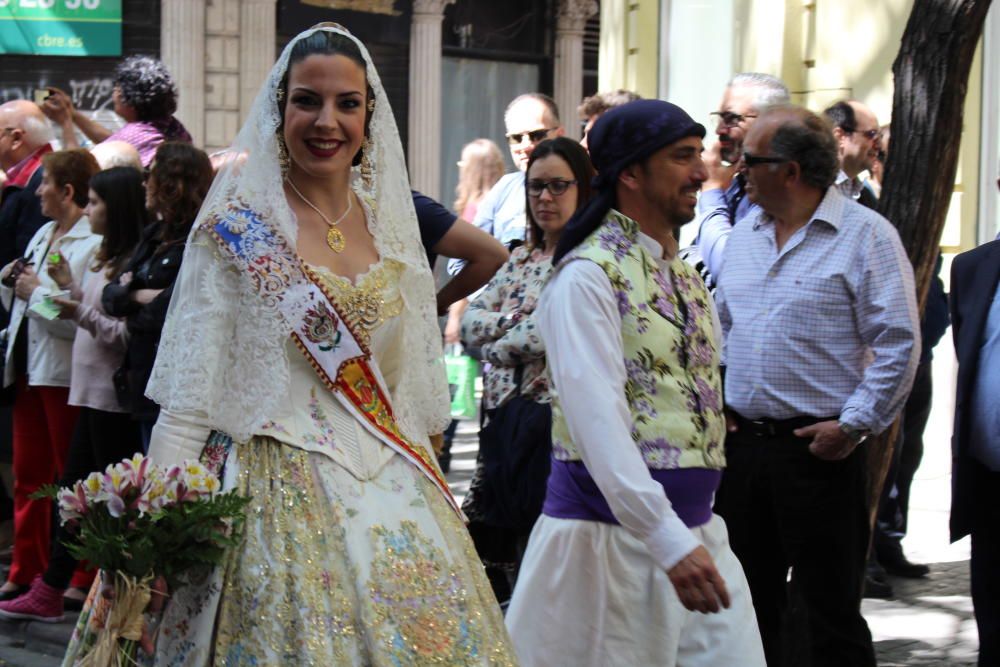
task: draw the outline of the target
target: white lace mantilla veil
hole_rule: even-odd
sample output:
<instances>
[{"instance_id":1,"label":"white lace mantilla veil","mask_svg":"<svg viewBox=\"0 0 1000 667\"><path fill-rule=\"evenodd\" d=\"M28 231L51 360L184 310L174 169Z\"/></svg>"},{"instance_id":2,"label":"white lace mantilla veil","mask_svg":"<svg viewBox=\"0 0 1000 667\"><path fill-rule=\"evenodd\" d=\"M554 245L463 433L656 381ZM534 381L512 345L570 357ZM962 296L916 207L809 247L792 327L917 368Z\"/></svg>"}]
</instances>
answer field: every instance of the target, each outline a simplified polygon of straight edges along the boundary
<instances>
[{"instance_id":1,"label":"white lace mantilla veil","mask_svg":"<svg viewBox=\"0 0 1000 667\"><path fill-rule=\"evenodd\" d=\"M173 414L191 417L244 443L268 421L282 416L275 411L288 392L290 378L286 346L295 317L282 316L266 286L262 291L251 285L249 273L224 257L202 227L209 226L235 202L249 209L295 247L298 227L283 190L276 132L281 119L276 96L294 44L321 29L343 34L357 44L367 65L367 79L376 99L369 129L371 147L367 149L374 173L369 187L354 167L351 187L372 206L370 229L381 257L404 263L399 286L405 306L400 316L405 353L399 381L391 398L400 429L412 441L427 444L429 434L441 433L450 421L448 388L443 365L433 281L419 235L400 138L387 97L366 47L343 27L323 23L298 35L283 51L254 102L248 118L230 149L233 157L219 171L194 224L171 301L147 395ZM298 274L284 297L292 299L305 278ZM266 255L268 247L251 250L258 258Z\"/></svg>"}]
</instances>

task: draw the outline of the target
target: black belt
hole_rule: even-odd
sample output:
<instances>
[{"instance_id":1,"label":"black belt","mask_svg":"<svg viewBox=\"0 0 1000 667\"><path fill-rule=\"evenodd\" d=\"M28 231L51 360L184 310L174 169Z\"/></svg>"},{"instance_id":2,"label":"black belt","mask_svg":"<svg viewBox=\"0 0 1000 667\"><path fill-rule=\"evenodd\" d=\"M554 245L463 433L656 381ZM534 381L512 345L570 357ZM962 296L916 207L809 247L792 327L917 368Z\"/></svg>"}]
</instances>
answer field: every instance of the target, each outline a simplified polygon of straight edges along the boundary
<instances>
[{"instance_id":1,"label":"black belt","mask_svg":"<svg viewBox=\"0 0 1000 667\"><path fill-rule=\"evenodd\" d=\"M824 421L837 420L838 417L824 417L802 416L779 420L770 418L748 419L732 411L740 432L757 437L775 437L791 435L795 430Z\"/></svg>"}]
</instances>

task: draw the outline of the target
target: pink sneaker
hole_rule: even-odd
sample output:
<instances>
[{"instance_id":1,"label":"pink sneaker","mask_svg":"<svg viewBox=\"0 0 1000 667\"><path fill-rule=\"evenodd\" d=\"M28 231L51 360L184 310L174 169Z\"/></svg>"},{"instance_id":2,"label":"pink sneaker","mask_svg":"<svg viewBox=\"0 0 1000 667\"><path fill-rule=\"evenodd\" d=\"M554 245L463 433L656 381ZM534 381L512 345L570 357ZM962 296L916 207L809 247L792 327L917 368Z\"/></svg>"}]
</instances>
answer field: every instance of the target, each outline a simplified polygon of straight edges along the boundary
<instances>
[{"instance_id":1,"label":"pink sneaker","mask_svg":"<svg viewBox=\"0 0 1000 667\"><path fill-rule=\"evenodd\" d=\"M32 620L49 623L56 623L64 620L63 605L63 591L50 586L43 581L41 575L37 575L33 581L28 592L13 600L0 602L0 618L22 620Z\"/></svg>"}]
</instances>

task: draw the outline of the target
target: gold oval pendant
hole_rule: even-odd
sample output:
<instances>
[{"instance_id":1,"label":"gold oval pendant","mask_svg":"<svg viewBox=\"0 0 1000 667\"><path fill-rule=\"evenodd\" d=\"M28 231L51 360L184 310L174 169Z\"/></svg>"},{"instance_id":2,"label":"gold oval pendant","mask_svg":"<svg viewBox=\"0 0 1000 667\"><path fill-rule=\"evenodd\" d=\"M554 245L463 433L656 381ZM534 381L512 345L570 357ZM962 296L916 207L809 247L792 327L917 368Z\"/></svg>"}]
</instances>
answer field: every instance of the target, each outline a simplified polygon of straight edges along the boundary
<instances>
[{"instance_id":1,"label":"gold oval pendant","mask_svg":"<svg viewBox=\"0 0 1000 667\"><path fill-rule=\"evenodd\" d=\"M326 239L328 246L335 252L339 253L343 251L345 247L345 238L341 231L335 227L330 227L327 234Z\"/></svg>"}]
</instances>

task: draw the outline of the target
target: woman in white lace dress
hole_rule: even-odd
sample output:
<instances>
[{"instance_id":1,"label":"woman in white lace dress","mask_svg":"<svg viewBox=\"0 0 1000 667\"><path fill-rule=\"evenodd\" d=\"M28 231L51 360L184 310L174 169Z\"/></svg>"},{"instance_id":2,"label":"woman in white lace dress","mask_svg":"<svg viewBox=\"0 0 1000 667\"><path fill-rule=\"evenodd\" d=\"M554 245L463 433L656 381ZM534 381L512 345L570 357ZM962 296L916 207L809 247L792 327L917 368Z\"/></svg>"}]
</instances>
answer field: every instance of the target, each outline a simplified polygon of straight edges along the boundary
<instances>
[{"instance_id":1,"label":"woman in white lace dress","mask_svg":"<svg viewBox=\"0 0 1000 667\"><path fill-rule=\"evenodd\" d=\"M448 395L435 316L433 284L419 240L398 133L382 86L365 48L343 28L326 23L297 36L280 56L233 147L235 158L222 168L193 229L147 393L162 406L149 454L161 464L197 456L220 467L224 486L251 497L242 544L207 578L176 590L168 604L158 633L154 665L504 665L516 663L498 608L453 499L430 454L428 437L448 424Z\"/></svg>"}]
</instances>

